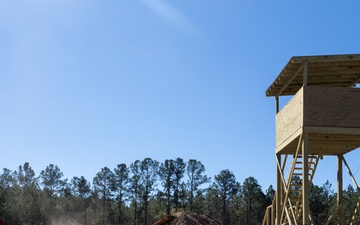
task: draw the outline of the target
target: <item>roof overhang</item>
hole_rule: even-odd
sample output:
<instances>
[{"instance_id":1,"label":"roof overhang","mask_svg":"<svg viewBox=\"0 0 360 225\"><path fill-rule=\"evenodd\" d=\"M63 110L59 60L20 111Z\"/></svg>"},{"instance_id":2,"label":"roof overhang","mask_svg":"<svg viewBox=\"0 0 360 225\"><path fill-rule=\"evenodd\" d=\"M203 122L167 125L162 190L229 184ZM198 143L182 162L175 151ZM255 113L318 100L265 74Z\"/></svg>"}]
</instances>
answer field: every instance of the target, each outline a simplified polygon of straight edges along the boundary
<instances>
[{"instance_id":1,"label":"roof overhang","mask_svg":"<svg viewBox=\"0 0 360 225\"><path fill-rule=\"evenodd\" d=\"M360 54L347 54L345 55L334 55L312 56L296 56L291 58L275 80L266 91L266 96L272 96L276 97L288 95L294 95L303 86L304 70L304 62L307 62L307 78L306 85L341 87L352 87L358 83L360 83Z\"/></svg>"}]
</instances>

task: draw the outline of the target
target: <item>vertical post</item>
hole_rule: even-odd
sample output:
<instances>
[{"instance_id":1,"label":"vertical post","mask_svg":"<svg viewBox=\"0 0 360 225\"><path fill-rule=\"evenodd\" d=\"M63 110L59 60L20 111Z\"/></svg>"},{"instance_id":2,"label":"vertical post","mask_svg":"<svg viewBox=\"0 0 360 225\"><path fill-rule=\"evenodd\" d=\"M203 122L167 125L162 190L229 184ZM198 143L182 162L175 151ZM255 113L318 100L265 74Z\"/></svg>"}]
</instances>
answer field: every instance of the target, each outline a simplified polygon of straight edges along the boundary
<instances>
[{"instance_id":1,"label":"vertical post","mask_svg":"<svg viewBox=\"0 0 360 225\"><path fill-rule=\"evenodd\" d=\"M310 221L309 214L310 216L309 197L309 186L310 186L309 182L309 178L308 157L308 135L307 133L303 133L302 154L302 205L303 209L302 211L302 215L303 225L310 225Z\"/></svg>"},{"instance_id":2,"label":"vertical post","mask_svg":"<svg viewBox=\"0 0 360 225\"><path fill-rule=\"evenodd\" d=\"M344 224L343 205L343 175L342 169L343 155L338 155L338 164L337 181L338 181L337 186L338 191L337 200L338 214L339 219L338 224L338 225L342 225Z\"/></svg>"},{"instance_id":3,"label":"vertical post","mask_svg":"<svg viewBox=\"0 0 360 225\"><path fill-rule=\"evenodd\" d=\"M281 223L282 218L279 217L281 217L282 201L282 194L283 190L282 179L281 173L282 173L281 169L277 166L276 167L276 192L275 219L275 223L276 225L280 225ZM275 97L276 105L276 115L279 111L279 97L277 96ZM276 160L277 160L279 165L282 165L281 155L280 153L276 153Z\"/></svg>"},{"instance_id":4,"label":"vertical post","mask_svg":"<svg viewBox=\"0 0 360 225\"><path fill-rule=\"evenodd\" d=\"M282 178L281 174L282 172L279 167L276 167L276 186L277 184L276 193L276 210L275 208L276 214L276 225L281 225L281 221L283 219L279 217L281 217L281 213L282 205L281 207L282 201L282 194L283 190L282 183ZM280 153L276 153L277 160L279 164L280 166L281 164L281 155Z\"/></svg>"},{"instance_id":5,"label":"vertical post","mask_svg":"<svg viewBox=\"0 0 360 225\"><path fill-rule=\"evenodd\" d=\"M308 61L304 61L303 64L303 85L306 86L307 86L307 82L308 68Z\"/></svg>"},{"instance_id":6,"label":"vertical post","mask_svg":"<svg viewBox=\"0 0 360 225\"><path fill-rule=\"evenodd\" d=\"M310 224L310 220L309 216L310 214L309 199L309 190L310 186L309 179L308 156L308 134L303 131L303 135L302 152L302 169L303 167L302 176L303 174L302 181L302 215L303 225L308 225ZM308 68L308 61L304 61L303 64L303 86L307 86Z\"/></svg>"}]
</instances>

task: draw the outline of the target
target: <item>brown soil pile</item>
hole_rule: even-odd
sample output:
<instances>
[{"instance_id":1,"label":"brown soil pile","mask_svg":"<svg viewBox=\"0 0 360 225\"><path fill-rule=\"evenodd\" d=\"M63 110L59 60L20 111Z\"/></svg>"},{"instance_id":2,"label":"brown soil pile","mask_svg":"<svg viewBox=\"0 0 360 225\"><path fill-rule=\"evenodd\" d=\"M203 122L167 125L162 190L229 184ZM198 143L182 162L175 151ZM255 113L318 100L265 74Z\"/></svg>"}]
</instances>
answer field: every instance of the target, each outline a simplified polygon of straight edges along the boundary
<instances>
[{"instance_id":1,"label":"brown soil pile","mask_svg":"<svg viewBox=\"0 0 360 225\"><path fill-rule=\"evenodd\" d=\"M163 218L152 225L221 225L221 223L220 223L210 216L209 215L192 213L184 213L180 212L168 217Z\"/></svg>"}]
</instances>

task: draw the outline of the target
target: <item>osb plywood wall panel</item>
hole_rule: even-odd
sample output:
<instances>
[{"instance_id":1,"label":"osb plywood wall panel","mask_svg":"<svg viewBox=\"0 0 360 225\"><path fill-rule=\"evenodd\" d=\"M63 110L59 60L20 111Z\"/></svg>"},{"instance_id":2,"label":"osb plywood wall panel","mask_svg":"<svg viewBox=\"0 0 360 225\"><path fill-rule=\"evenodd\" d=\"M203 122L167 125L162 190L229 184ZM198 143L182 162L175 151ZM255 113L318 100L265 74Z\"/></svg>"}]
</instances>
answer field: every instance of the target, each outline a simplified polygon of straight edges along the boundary
<instances>
[{"instance_id":1,"label":"osb plywood wall panel","mask_svg":"<svg viewBox=\"0 0 360 225\"><path fill-rule=\"evenodd\" d=\"M360 128L360 89L356 88L327 87L310 86L306 86L304 92L304 126L332 127L355 128Z\"/></svg>"},{"instance_id":2,"label":"osb plywood wall panel","mask_svg":"<svg viewBox=\"0 0 360 225\"><path fill-rule=\"evenodd\" d=\"M295 133L299 128L300 130L303 120L303 89L300 89L298 92L288 103L281 111L277 113L276 118L276 146L278 146L291 137L291 135Z\"/></svg>"}]
</instances>

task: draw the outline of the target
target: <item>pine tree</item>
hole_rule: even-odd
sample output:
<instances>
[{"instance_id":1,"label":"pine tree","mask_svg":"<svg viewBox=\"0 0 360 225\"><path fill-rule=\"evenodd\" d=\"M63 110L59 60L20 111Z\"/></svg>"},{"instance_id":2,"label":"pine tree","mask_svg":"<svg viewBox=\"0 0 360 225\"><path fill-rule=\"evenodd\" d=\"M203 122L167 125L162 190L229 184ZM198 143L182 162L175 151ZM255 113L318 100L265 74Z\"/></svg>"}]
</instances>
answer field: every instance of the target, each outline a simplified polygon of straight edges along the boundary
<instances>
[{"instance_id":1,"label":"pine tree","mask_svg":"<svg viewBox=\"0 0 360 225\"><path fill-rule=\"evenodd\" d=\"M205 172L205 168L203 164L199 161L192 159L190 159L188 163L186 168L188 177L188 181L187 185L189 193L189 197L190 211L193 211L194 201L194 200L195 193L201 185L210 182L210 178L209 178L204 174Z\"/></svg>"},{"instance_id":2,"label":"pine tree","mask_svg":"<svg viewBox=\"0 0 360 225\"><path fill-rule=\"evenodd\" d=\"M82 210L83 208L84 216L84 224L87 224L87 209L90 205L91 201L91 189L90 182L86 180L82 175L80 178L76 177L73 177L73 179L71 181L73 191L73 195L78 198L80 199L81 205Z\"/></svg>"},{"instance_id":3,"label":"pine tree","mask_svg":"<svg viewBox=\"0 0 360 225\"><path fill-rule=\"evenodd\" d=\"M132 175L130 179L130 192L131 196L130 197L132 201L132 205L134 209L133 214L133 219L134 225L138 225L139 223L139 214L138 207L139 199L141 192L141 186L140 182L141 174L140 166L141 164L140 160L137 160L130 165L130 170Z\"/></svg>"},{"instance_id":4,"label":"pine tree","mask_svg":"<svg viewBox=\"0 0 360 225\"><path fill-rule=\"evenodd\" d=\"M215 181L213 185L217 190L219 194L222 201L222 221L224 225L230 224L229 215L228 217L227 209L227 205L228 201L232 195L234 195L237 191L237 182L235 176L230 170L226 169L227 170L222 170L219 174L214 177Z\"/></svg>"},{"instance_id":5,"label":"pine tree","mask_svg":"<svg viewBox=\"0 0 360 225\"><path fill-rule=\"evenodd\" d=\"M264 215L266 206L266 199L264 194L261 189L261 187L258 183L256 179L253 177L248 177L250 178L246 178L243 184L242 192L243 196L245 211L246 214L245 223L247 225L257 224L257 221L261 221Z\"/></svg>"},{"instance_id":6,"label":"pine tree","mask_svg":"<svg viewBox=\"0 0 360 225\"><path fill-rule=\"evenodd\" d=\"M124 164L118 164L116 168L114 169L115 179L115 187L116 193L117 191L116 197L118 208L118 220L119 224L123 224L124 222L122 206L124 203L125 196L128 195L129 173L129 170L126 165L126 164L122 163Z\"/></svg>"},{"instance_id":7,"label":"pine tree","mask_svg":"<svg viewBox=\"0 0 360 225\"><path fill-rule=\"evenodd\" d=\"M170 215L171 201L172 195L171 191L173 186L174 188L175 184L175 165L174 160L165 160L165 162L160 164L159 171L159 177L164 188L164 191L166 199L166 211L167 215Z\"/></svg>"},{"instance_id":8,"label":"pine tree","mask_svg":"<svg viewBox=\"0 0 360 225\"><path fill-rule=\"evenodd\" d=\"M177 212L181 205L180 203L182 198L184 198L186 197L186 193L183 193L182 190L183 190L182 187L185 186L183 182L182 181L183 178L185 173L186 164L183 160L182 158L176 158L174 162L174 177L173 196L173 200L175 208L175 212L176 210Z\"/></svg>"},{"instance_id":9,"label":"pine tree","mask_svg":"<svg viewBox=\"0 0 360 225\"><path fill-rule=\"evenodd\" d=\"M153 160L150 158L145 158L141 163L140 169L141 171L141 179L140 179L142 190L142 198L144 206L144 225L148 225L148 205L151 195L152 191L155 189L155 185L157 181L159 163L155 160Z\"/></svg>"},{"instance_id":10,"label":"pine tree","mask_svg":"<svg viewBox=\"0 0 360 225\"><path fill-rule=\"evenodd\" d=\"M112 171L107 167L103 167L100 172L97 173L93 180L93 184L96 190L97 189L98 190L101 196L103 201L102 212L102 220L103 224L105 224L106 214L105 216L106 210L106 205L107 199L111 197L113 188L114 188L114 175Z\"/></svg>"}]
</instances>

